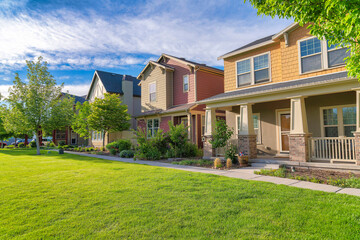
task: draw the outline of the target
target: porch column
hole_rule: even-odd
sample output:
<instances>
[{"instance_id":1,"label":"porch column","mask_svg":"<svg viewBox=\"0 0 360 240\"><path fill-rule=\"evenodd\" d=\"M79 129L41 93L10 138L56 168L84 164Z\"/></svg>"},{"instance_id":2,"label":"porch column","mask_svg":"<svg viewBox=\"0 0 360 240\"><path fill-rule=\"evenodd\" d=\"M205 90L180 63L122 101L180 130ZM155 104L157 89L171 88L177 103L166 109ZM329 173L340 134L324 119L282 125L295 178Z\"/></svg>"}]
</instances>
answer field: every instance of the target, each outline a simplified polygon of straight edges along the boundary
<instances>
[{"instance_id":1,"label":"porch column","mask_svg":"<svg viewBox=\"0 0 360 240\"><path fill-rule=\"evenodd\" d=\"M289 140L289 160L296 161L305 162L309 161L309 138L311 135L308 131L307 117L306 114L305 102L304 97L296 97L291 99L291 118Z\"/></svg>"},{"instance_id":2,"label":"porch column","mask_svg":"<svg viewBox=\"0 0 360 240\"><path fill-rule=\"evenodd\" d=\"M187 128L188 132L188 138L191 142L192 138L192 128L193 128L191 120L191 113L187 113L188 129Z\"/></svg>"},{"instance_id":3,"label":"porch column","mask_svg":"<svg viewBox=\"0 0 360 240\"><path fill-rule=\"evenodd\" d=\"M360 165L360 90L356 90L356 130L354 134L355 140L355 152L356 164L359 165Z\"/></svg>"},{"instance_id":4,"label":"porch column","mask_svg":"<svg viewBox=\"0 0 360 240\"><path fill-rule=\"evenodd\" d=\"M214 131L215 127L216 115L215 108L206 108L205 115L205 129L203 147L203 158L208 159L215 156L215 149L212 148L212 144L210 142L211 138L212 140L212 135Z\"/></svg>"},{"instance_id":5,"label":"porch column","mask_svg":"<svg viewBox=\"0 0 360 240\"><path fill-rule=\"evenodd\" d=\"M252 104L243 104L245 105L240 105L240 120L239 125L238 140L239 150L240 152L244 152L244 154L249 156L249 158L256 158L257 156L257 148L256 137L254 129L253 121L252 114L253 116L252 109Z\"/></svg>"}]
</instances>

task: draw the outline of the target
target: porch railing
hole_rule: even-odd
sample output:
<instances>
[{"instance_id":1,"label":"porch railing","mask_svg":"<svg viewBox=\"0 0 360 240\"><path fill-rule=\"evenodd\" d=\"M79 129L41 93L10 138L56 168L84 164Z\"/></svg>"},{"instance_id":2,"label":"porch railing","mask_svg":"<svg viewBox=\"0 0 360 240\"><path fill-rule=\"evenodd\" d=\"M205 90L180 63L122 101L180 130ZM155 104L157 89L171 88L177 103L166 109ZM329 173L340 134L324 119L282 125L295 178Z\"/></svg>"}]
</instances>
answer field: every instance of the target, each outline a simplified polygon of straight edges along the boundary
<instances>
[{"instance_id":1,"label":"porch railing","mask_svg":"<svg viewBox=\"0 0 360 240\"><path fill-rule=\"evenodd\" d=\"M356 162L355 151L355 138L351 137L313 137L309 139L310 143L310 160L329 160L332 164L334 161L341 162Z\"/></svg>"}]
</instances>

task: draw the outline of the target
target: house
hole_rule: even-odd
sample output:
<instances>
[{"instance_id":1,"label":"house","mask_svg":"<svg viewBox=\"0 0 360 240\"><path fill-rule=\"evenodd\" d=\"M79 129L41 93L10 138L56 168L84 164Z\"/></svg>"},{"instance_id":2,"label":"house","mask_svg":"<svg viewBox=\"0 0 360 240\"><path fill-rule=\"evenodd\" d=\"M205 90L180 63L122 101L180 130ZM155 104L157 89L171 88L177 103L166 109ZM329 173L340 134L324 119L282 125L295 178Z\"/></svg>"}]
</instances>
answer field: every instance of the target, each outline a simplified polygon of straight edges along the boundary
<instances>
[{"instance_id":1,"label":"house","mask_svg":"<svg viewBox=\"0 0 360 240\"><path fill-rule=\"evenodd\" d=\"M294 161L348 162L353 163L360 160L360 123L359 119L360 97L360 90L358 80L347 76L344 59L349 55L346 47L329 45L325 39L318 39L310 34L306 26L302 27L295 23L278 33L255 41L223 55L218 58L224 60L224 93L199 101L198 104L206 104L206 118L204 156L208 158L214 156L214 152L209 141L214 130L214 118L218 110L226 111L226 120L228 125L237 130L231 141L237 144L239 151L243 151L252 158L260 158L280 157Z\"/></svg>"},{"instance_id":2,"label":"house","mask_svg":"<svg viewBox=\"0 0 360 240\"><path fill-rule=\"evenodd\" d=\"M138 76L140 81L142 95L141 104L141 114L137 116L138 126L144 128L148 133L148 137L154 136L158 129L169 130L168 122L171 121L176 125L182 123L189 127L189 137L192 142L202 148L202 140L205 111L205 105L196 104L197 101L216 95L223 92L223 71L209 66L166 54L162 54L157 61L149 61ZM225 111L217 111L217 117L225 117Z\"/></svg>"},{"instance_id":3,"label":"house","mask_svg":"<svg viewBox=\"0 0 360 240\"><path fill-rule=\"evenodd\" d=\"M136 121L134 116L139 115L141 111L141 87L138 85L140 81L134 77L127 75L119 74L96 70L93 76L89 91L85 99L92 102L97 98L103 98L105 93L118 94L124 104L128 105L128 112L131 116L131 125L130 129L125 131L106 134L105 137L105 144L121 138L128 139L133 139L132 129L136 129ZM91 135L90 141L90 145L97 147L102 146L103 142L103 135L101 132L97 132L93 131Z\"/></svg>"},{"instance_id":4,"label":"house","mask_svg":"<svg viewBox=\"0 0 360 240\"><path fill-rule=\"evenodd\" d=\"M81 137L77 133L72 130L70 126L64 129L54 130L52 133L52 141L57 145L60 141L64 141L66 145L73 145L86 146L88 142L87 141L87 140ZM82 104L86 101L86 96L78 96L66 93L62 93L61 97L59 98L62 98L68 95L74 98L74 104L75 102L74 108L74 112L75 110L75 106L78 102ZM41 139L42 141L42 136Z\"/></svg>"}]
</instances>

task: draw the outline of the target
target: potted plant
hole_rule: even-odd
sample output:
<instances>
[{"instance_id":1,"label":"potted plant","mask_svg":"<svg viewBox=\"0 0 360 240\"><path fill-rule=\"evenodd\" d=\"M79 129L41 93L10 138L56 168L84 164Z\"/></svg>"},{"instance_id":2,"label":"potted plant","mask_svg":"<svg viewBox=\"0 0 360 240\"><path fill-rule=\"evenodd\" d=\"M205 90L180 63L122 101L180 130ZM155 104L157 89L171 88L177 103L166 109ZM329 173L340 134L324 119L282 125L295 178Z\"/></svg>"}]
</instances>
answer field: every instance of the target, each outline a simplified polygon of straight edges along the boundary
<instances>
[{"instance_id":1,"label":"potted plant","mask_svg":"<svg viewBox=\"0 0 360 240\"><path fill-rule=\"evenodd\" d=\"M248 156L243 153L245 152L239 152L238 156L238 160L240 165L240 167L246 167L248 166L248 162L249 158Z\"/></svg>"},{"instance_id":2,"label":"potted plant","mask_svg":"<svg viewBox=\"0 0 360 240\"><path fill-rule=\"evenodd\" d=\"M61 146L59 146L59 154L64 154L64 148Z\"/></svg>"}]
</instances>

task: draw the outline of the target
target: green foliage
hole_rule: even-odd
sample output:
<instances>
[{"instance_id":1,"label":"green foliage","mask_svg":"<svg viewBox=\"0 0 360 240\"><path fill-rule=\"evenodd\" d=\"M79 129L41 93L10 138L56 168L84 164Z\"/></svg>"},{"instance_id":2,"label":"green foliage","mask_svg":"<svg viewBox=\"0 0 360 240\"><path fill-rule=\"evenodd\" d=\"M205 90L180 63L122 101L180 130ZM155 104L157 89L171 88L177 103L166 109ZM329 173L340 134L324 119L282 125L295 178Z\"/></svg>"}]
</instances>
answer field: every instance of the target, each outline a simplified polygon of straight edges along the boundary
<instances>
[{"instance_id":1,"label":"green foliage","mask_svg":"<svg viewBox=\"0 0 360 240\"><path fill-rule=\"evenodd\" d=\"M56 146L54 142L50 142L48 145L48 147L53 148L57 147Z\"/></svg>"},{"instance_id":2,"label":"green foliage","mask_svg":"<svg viewBox=\"0 0 360 240\"><path fill-rule=\"evenodd\" d=\"M347 179L331 179L327 181L328 184L341 187L344 188L360 188L360 179L353 176Z\"/></svg>"},{"instance_id":3,"label":"green foliage","mask_svg":"<svg viewBox=\"0 0 360 240\"><path fill-rule=\"evenodd\" d=\"M9 90L9 96L6 101L9 103L8 113L9 113L5 119L7 129L16 133L20 133L24 134L30 132L36 134L37 154L40 154L39 131L40 129L45 135L55 129L65 127L71 124L72 118L74 99L69 97L61 98L63 85L58 86L52 75L48 71L47 62L43 62L40 56L36 62L30 61L26 61L27 65L27 81L22 81L17 73L14 80L13 85Z\"/></svg>"},{"instance_id":4,"label":"green foliage","mask_svg":"<svg viewBox=\"0 0 360 240\"><path fill-rule=\"evenodd\" d=\"M35 141L31 141L29 144L30 148L35 148L37 145Z\"/></svg>"},{"instance_id":5,"label":"green foliage","mask_svg":"<svg viewBox=\"0 0 360 240\"><path fill-rule=\"evenodd\" d=\"M199 160L186 160L176 161L172 162L172 164L179 165L185 165L194 166L205 167L209 167L213 165L213 161L211 160L201 159L197 159Z\"/></svg>"},{"instance_id":6,"label":"green foliage","mask_svg":"<svg viewBox=\"0 0 360 240\"><path fill-rule=\"evenodd\" d=\"M232 160L232 164L238 164L238 160L236 155L237 153L237 147L235 145L231 144L229 144L227 148L225 150L225 158L228 159L228 158Z\"/></svg>"},{"instance_id":7,"label":"green foliage","mask_svg":"<svg viewBox=\"0 0 360 240\"><path fill-rule=\"evenodd\" d=\"M359 43L360 33L360 10L358 1L330 0L305 0L299 1L277 0L248 0L258 10L258 14L281 18L292 19L297 22L302 26L307 24L311 34L321 39L324 37L329 40L329 44L350 45L352 55L347 59L346 66L350 76L356 77L360 80L360 47Z\"/></svg>"},{"instance_id":8,"label":"green foliage","mask_svg":"<svg viewBox=\"0 0 360 240\"><path fill-rule=\"evenodd\" d=\"M158 160L162 158L165 154L166 153L166 149L162 147L166 146L166 138L163 131L159 130L153 138L147 138L147 134L145 130L141 128L137 128L139 129L135 133L137 137L137 144L135 154L135 158L141 159L154 160Z\"/></svg>"},{"instance_id":9,"label":"green foliage","mask_svg":"<svg viewBox=\"0 0 360 240\"><path fill-rule=\"evenodd\" d=\"M20 144L19 142L17 146L20 148L25 148L26 147L24 142L20 142Z\"/></svg>"},{"instance_id":10,"label":"green foliage","mask_svg":"<svg viewBox=\"0 0 360 240\"><path fill-rule=\"evenodd\" d=\"M286 176L286 169L284 168L280 168L278 169L262 169L259 171L254 171L255 174L262 175L272 176L285 178Z\"/></svg>"},{"instance_id":11,"label":"green foliage","mask_svg":"<svg viewBox=\"0 0 360 240\"><path fill-rule=\"evenodd\" d=\"M225 120L221 119L220 119L216 121L216 124L213 135L212 136L212 140L209 142L211 143L213 148L218 148L225 147L233 134L233 129L229 128Z\"/></svg>"},{"instance_id":12,"label":"green foliage","mask_svg":"<svg viewBox=\"0 0 360 240\"><path fill-rule=\"evenodd\" d=\"M58 142L58 146L64 146L66 143L66 141L62 140Z\"/></svg>"},{"instance_id":13,"label":"green foliage","mask_svg":"<svg viewBox=\"0 0 360 240\"><path fill-rule=\"evenodd\" d=\"M78 133L81 138L87 139L89 138L89 134L90 130L89 124L87 120L91 112L91 108L90 104L87 101L82 104L79 101L76 105L76 112L74 115L74 119L71 126L74 132Z\"/></svg>"},{"instance_id":14,"label":"green foliage","mask_svg":"<svg viewBox=\"0 0 360 240\"><path fill-rule=\"evenodd\" d=\"M187 127L182 123L175 126L171 121L168 122L169 128L169 130L167 134L168 134L169 138L170 154L167 155L172 155L172 157L185 157L185 155L190 155L186 153L188 152L187 151L191 150L191 146L188 145L188 127Z\"/></svg>"},{"instance_id":15,"label":"green foliage","mask_svg":"<svg viewBox=\"0 0 360 240\"><path fill-rule=\"evenodd\" d=\"M132 150L122 150L119 155L119 157L124 158L133 158L134 156L134 151Z\"/></svg>"},{"instance_id":16,"label":"green foliage","mask_svg":"<svg viewBox=\"0 0 360 240\"><path fill-rule=\"evenodd\" d=\"M124 150L130 150L132 146L130 140L125 139L121 139L110 143L106 145L106 150L107 148L112 155L116 155L116 153L119 153Z\"/></svg>"},{"instance_id":17,"label":"green foliage","mask_svg":"<svg viewBox=\"0 0 360 240\"><path fill-rule=\"evenodd\" d=\"M14 149L15 147L15 145L8 145L6 146L5 147L5 148L10 149Z\"/></svg>"}]
</instances>

